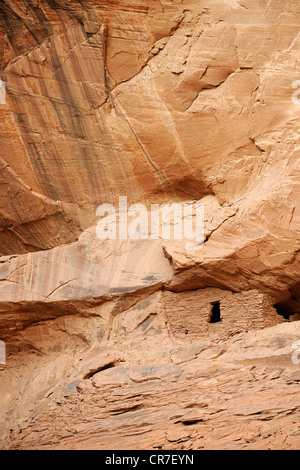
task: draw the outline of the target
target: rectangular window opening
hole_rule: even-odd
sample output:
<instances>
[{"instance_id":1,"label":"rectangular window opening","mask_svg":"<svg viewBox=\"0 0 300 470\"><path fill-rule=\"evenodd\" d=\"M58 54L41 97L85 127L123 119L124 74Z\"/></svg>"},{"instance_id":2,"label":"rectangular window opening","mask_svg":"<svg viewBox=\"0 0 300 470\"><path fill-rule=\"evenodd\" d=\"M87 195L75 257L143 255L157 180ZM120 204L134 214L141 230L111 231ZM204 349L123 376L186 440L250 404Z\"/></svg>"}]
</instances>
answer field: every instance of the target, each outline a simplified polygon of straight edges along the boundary
<instances>
[{"instance_id":1,"label":"rectangular window opening","mask_svg":"<svg viewBox=\"0 0 300 470\"><path fill-rule=\"evenodd\" d=\"M220 302L219 301L217 302L212 302L211 305L212 306L211 310L210 323L217 323L222 321L221 316Z\"/></svg>"}]
</instances>

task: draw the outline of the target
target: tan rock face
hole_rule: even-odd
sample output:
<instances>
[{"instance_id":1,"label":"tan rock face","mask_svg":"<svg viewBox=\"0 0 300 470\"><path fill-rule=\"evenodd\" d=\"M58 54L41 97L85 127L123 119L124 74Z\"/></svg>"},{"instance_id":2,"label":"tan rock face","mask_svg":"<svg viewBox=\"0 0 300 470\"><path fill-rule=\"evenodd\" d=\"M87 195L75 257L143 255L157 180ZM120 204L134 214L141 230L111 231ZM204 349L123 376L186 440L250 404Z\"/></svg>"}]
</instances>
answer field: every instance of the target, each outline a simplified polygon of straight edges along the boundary
<instances>
[{"instance_id":1,"label":"tan rock face","mask_svg":"<svg viewBox=\"0 0 300 470\"><path fill-rule=\"evenodd\" d=\"M231 204L249 197L252 191L263 199L263 204L252 200L252 208L261 219L272 205L288 205L288 222L296 204L298 137L298 106L292 102L292 83L297 80L298 20L296 3L289 0L269 3L267 8L260 2L244 3L240 1L174 2L105 2L102 7L95 1L85 1L86 10L77 2L67 3L29 2L27 8L15 1L1 10L2 60L1 77L7 84L7 106L1 106L2 223L1 250L4 254L49 248L72 240L95 220L95 209L101 202L112 202L120 195L127 195L133 202L199 198L208 193L215 193L220 202ZM261 221L262 231L269 224L275 221ZM244 227L250 214L244 214L242 222ZM280 194L281 200L274 200L274 191ZM249 211L250 200L245 203Z\"/></svg>"},{"instance_id":2,"label":"tan rock face","mask_svg":"<svg viewBox=\"0 0 300 470\"><path fill-rule=\"evenodd\" d=\"M0 122L0 337L7 345L7 365L0 365L2 414L0 418L0 441L3 448L132 448L132 436L139 436L139 448L299 448L298 350L300 301L299 256L299 145L300 75L298 55L300 18L298 1L228 0L145 0L7 1L0 8L0 78L6 85L5 104L1 91ZM120 196L127 196L129 203L201 203L204 207L204 243L194 250L187 249L186 240L123 240L101 241L96 237L97 207L103 203L117 204ZM221 321L210 322L217 302ZM280 324L291 314L293 323Z\"/></svg>"},{"instance_id":3,"label":"tan rock face","mask_svg":"<svg viewBox=\"0 0 300 470\"><path fill-rule=\"evenodd\" d=\"M105 314L92 318L65 317L26 330L15 345L9 345L9 364L13 374L7 368L1 374L2 410L7 410L6 423L0 421L4 449L178 449L299 449L299 352L292 347L299 336L299 321L253 332L243 333L218 344L203 339L190 343L174 341L168 332L158 296L154 295L115 318L109 338L99 340ZM149 314L141 318L141 309ZM12 405L18 400L18 408Z\"/></svg>"},{"instance_id":4,"label":"tan rock face","mask_svg":"<svg viewBox=\"0 0 300 470\"><path fill-rule=\"evenodd\" d=\"M107 2L103 8L96 2L86 2L86 11L78 2L65 6L65 1L52 4L44 1L34 6L30 1L26 9L15 2L1 10L2 36L2 70L1 77L7 86L7 106L1 106L1 138L4 144L1 151L2 181L1 213L4 232L1 238L1 253L6 254L49 248L75 239L82 229L88 227L95 218L95 208L102 202L113 202L116 196L124 194L133 199L144 199L150 192L166 194L165 182L159 185L155 167L123 111L114 107L112 92L120 83L129 81L144 68L150 59L160 52L159 40L167 41L183 17L182 8L175 5L164 12L160 2L151 2L150 12L146 2L133 2L129 7L120 2ZM148 183L141 180L149 173Z\"/></svg>"}]
</instances>

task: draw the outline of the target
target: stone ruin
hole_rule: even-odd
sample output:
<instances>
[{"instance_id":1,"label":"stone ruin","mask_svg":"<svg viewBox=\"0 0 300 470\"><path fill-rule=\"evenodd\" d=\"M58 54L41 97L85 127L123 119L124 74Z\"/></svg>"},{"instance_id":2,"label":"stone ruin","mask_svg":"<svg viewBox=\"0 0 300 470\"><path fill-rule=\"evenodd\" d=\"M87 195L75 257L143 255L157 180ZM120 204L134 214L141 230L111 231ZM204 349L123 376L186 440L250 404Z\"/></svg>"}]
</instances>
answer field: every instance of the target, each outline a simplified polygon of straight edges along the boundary
<instances>
[{"instance_id":1,"label":"stone ruin","mask_svg":"<svg viewBox=\"0 0 300 470\"><path fill-rule=\"evenodd\" d=\"M283 317L279 315L273 306L270 298L266 295L256 290L252 290L239 293L234 293L230 291L216 288L208 288L204 289L179 293L164 291L164 306L171 332L175 338L194 340L201 338L219 339L224 340L242 331L256 330L268 327L274 326L285 321Z\"/></svg>"}]
</instances>

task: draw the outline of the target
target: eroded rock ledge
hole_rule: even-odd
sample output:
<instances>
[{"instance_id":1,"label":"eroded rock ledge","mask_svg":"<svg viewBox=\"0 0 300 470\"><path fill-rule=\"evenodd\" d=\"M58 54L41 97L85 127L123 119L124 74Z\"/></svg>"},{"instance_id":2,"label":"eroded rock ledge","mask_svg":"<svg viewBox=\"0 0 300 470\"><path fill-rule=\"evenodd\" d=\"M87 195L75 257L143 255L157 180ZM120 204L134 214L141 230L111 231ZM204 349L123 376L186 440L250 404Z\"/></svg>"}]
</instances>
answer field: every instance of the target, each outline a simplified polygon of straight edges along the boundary
<instances>
[{"instance_id":1,"label":"eroded rock ledge","mask_svg":"<svg viewBox=\"0 0 300 470\"><path fill-rule=\"evenodd\" d=\"M146 0L17 1L5 0L0 8L0 72L7 89L6 105L0 105L0 193L0 338L6 341L7 365L0 366L1 384L0 443L4 449L130 449L137 446L143 449L177 448L299 449L299 321L288 322L286 318L299 319L300 305L299 250L299 107L292 97L298 77L299 33L299 0L265 1L255 0ZM129 203L155 204L200 201L205 207L205 237L203 246L193 252L186 249L185 241L100 242L95 231L97 205L104 203L116 204L120 195L127 195Z\"/></svg>"},{"instance_id":2,"label":"eroded rock ledge","mask_svg":"<svg viewBox=\"0 0 300 470\"><path fill-rule=\"evenodd\" d=\"M209 338L191 343L174 341L168 332L163 315L153 312L153 302L160 302L153 297L151 309L143 301L139 307L117 317L109 339L100 341L101 335L100 320L65 317L25 330L19 345L22 350L22 364L17 358L17 350L10 361L15 373L2 372L1 389L6 392L2 405L7 411L5 449L265 449L299 449L299 365L293 364L292 358L294 339L299 337L299 322L284 324L254 332L242 333L217 344ZM18 397L18 409L11 407Z\"/></svg>"}]
</instances>

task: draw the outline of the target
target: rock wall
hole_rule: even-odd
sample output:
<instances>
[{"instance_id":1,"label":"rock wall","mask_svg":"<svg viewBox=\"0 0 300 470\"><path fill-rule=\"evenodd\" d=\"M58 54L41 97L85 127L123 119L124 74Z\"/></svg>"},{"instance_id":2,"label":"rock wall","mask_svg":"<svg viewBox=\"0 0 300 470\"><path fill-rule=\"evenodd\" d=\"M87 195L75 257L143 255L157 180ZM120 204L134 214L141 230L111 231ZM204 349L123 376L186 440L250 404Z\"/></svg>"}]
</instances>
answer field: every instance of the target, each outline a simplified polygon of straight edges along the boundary
<instances>
[{"instance_id":1,"label":"rock wall","mask_svg":"<svg viewBox=\"0 0 300 470\"><path fill-rule=\"evenodd\" d=\"M114 201L120 195L127 195L132 202L199 199L206 194L214 194L222 204L238 204L241 214L214 233L216 245L224 230L230 234L228 250L244 250L243 233L250 251L261 240L260 249L273 266L277 258L269 253L276 244L278 262L284 262L283 242L292 253L297 250L298 144L298 106L292 102L293 82L298 79L297 70L299 17L297 1L289 0L265 2L261 0L160 1L101 2L90 0L70 2L59 1L19 2L10 0L1 6L1 77L7 87L7 106L1 106L1 164L2 168L1 223L1 253L8 254L50 248L76 239L79 233L95 222L95 210L98 204ZM281 213L285 206L285 214L279 225L276 213Z\"/></svg>"},{"instance_id":2,"label":"rock wall","mask_svg":"<svg viewBox=\"0 0 300 470\"><path fill-rule=\"evenodd\" d=\"M100 316L91 318L66 317L53 320L26 330L11 350L8 368L1 372L1 386L2 410L7 412L0 415L0 425L3 449L76 450L147 449L151 450L226 449L232 450L271 449L298 450L300 445L299 424L299 364L292 362L292 354L300 355L291 347L300 334L298 322L282 324L271 328L243 333L217 344L203 339L193 343L175 341L169 336L162 313L154 314L160 300L155 296L115 318L109 339L102 335L103 320ZM105 310L100 313L105 319Z\"/></svg>"},{"instance_id":3,"label":"rock wall","mask_svg":"<svg viewBox=\"0 0 300 470\"><path fill-rule=\"evenodd\" d=\"M170 324L171 330L175 337L189 342L203 338L215 341L225 340L235 335L244 331L254 330L274 326L283 322L284 320L276 311L273 307L269 298L263 294L256 291L250 291L239 293L233 293L229 291L225 291L218 289L209 288L181 293L164 292L164 302L166 315ZM211 323L213 305L218 301L220 310L220 322Z\"/></svg>"},{"instance_id":4,"label":"rock wall","mask_svg":"<svg viewBox=\"0 0 300 470\"><path fill-rule=\"evenodd\" d=\"M102 0L6 0L0 2L0 79L6 86L5 100L1 85L0 124L0 338L6 342L6 364L1 364L1 393L0 440L2 448L131 448L136 441L141 448L299 448L299 413L297 355L298 321L275 326L282 319L273 308L285 316L300 313L299 214L299 41L300 13L298 0ZM96 237L96 208L103 203L117 204L120 196L127 196L128 204L201 203L204 207L204 241L193 250L187 249L186 240L118 240L103 242ZM208 324L213 301L220 301L222 323Z\"/></svg>"}]
</instances>

